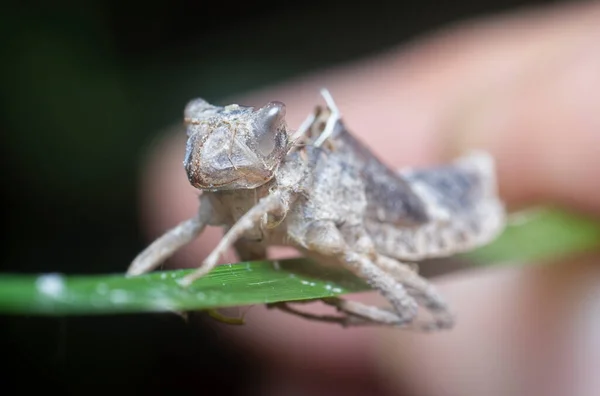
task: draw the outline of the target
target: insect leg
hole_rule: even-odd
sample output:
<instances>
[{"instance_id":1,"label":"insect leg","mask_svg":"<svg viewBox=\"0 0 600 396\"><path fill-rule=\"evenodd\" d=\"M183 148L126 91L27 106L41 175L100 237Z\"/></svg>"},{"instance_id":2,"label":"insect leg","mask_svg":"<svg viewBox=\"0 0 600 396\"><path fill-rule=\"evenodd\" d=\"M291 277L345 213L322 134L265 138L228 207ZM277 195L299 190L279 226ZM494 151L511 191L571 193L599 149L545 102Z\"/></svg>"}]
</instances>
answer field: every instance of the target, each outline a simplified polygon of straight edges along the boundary
<instances>
[{"instance_id":1,"label":"insect leg","mask_svg":"<svg viewBox=\"0 0 600 396\"><path fill-rule=\"evenodd\" d=\"M346 314L342 316L338 315L317 314L297 309L287 302L272 303L267 305L268 308L275 308L280 310L303 318L321 322L336 323L344 327L379 324L377 325L394 325L398 323L398 316L392 312L376 307L363 304L358 302L345 300L335 297L330 297L317 300L295 301L295 304L319 301L334 307L340 312Z\"/></svg>"},{"instance_id":2,"label":"insect leg","mask_svg":"<svg viewBox=\"0 0 600 396\"><path fill-rule=\"evenodd\" d=\"M220 241L218 245L204 261L200 267L190 274L181 279L180 283L185 286L189 286L193 281L203 276L209 272L216 266L221 255L225 253L244 233L254 227L270 212L282 210L285 211L289 197L285 196L281 193L275 192L263 198L253 207L240 218L228 231Z\"/></svg>"},{"instance_id":3,"label":"insect leg","mask_svg":"<svg viewBox=\"0 0 600 396\"><path fill-rule=\"evenodd\" d=\"M359 315L375 322L403 326L411 322L416 316L418 312L418 306L416 302L407 292L403 285L376 265L367 254L352 251L350 247L346 244L341 234L333 222L329 221L313 221L307 228L301 242L304 248L319 254L336 258L339 262L358 276L366 280L371 286L380 291L385 298L389 301L394 309L393 313L383 308L366 306L362 304L344 300L338 307L345 312Z\"/></svg>"},{"instance_id":4,"label":"insect leg","mask_svg":"<svg viewBox=\"0 0 600 396\"><path fill-rule=\"evenodd\" d=\"M343 299L335 297L322 299L325 304L335 307L340 312L346 313L348 315L347 320L343 325L370 325L374 324L381 325L388 325L400 327L405 327L407 323L398 320L398 315L394 313L391 309L383 308L364 304L360 302Z\"/></svg>"},{"instance_id":5,"label":"insect leg","mask_svg":"<svg viewBox=\"0 0 600 396\"><path fill-rule=\"evenodd\" d=\"M405 325L411 322L416 318L418 311L418 306L416 302L408 293L402 284L376 266L373 261L364 255L352 252L344 255L343 263L346 267L365 280L373 287L379 290L384 297L390 302L398 319L395 325ZM350 301L346 301L344 307L346 310L359 307L357 303L352 305ZM379 309L378 312L382 316L388 314L387 310ZM363 314L368 313L365 309Z\"/></svg>"},{"instance_id":6,"label":"insect leg","mask_svg":"<svg viewBox=\"0 0 600 396\"><path fill-rule=\"evenodd\" d=\"M376 263L379 267L392 276L399 282L403 284L410 294L430 312L433 317L433 321L422 323L417 326L426 330L445 329L453 327L454 323L454 318L447 304L432 284L412 270L408 265L386 256L378 255Z\"/></svg>"},{"instance_id":7,"label":"insect leg","mask_svg":"<svg viewBox=\"0 0 600 396\"><path fill-rule=\"evenodd\" d=\"M432 331L451 328L453 324L453 320L449 314L445 317L441 316L436 317L434 321L427 321L415 320L409 323L399 325L397 315L388 310L354 301L347 300L335 297L320 299L326 304L337 308L338 311L346 314L346 316L317 315L310 313L303 312L288 306L282 308L278 302L275 306L287 312L293 313L302 317L315 320L338 323L345 327L365 325L389 325L404 328L408 330L427 331Z\"/></svg>"},{"instance_id":8,"label":"insect leg","mask_svg":"<svg viewBox=\"0 0 600 396\"><path fill-rule=\"evenodd\" d=\"M126 273L127 276L134 276L149 272L159 266L179 249L193 240L202 232L209 221L212 211L212 207L207 200L202 200L200 206L198 213L192 218L184 221L165 233L151 244L134 259L130 265Z\"/></svg>"}]
</instances>

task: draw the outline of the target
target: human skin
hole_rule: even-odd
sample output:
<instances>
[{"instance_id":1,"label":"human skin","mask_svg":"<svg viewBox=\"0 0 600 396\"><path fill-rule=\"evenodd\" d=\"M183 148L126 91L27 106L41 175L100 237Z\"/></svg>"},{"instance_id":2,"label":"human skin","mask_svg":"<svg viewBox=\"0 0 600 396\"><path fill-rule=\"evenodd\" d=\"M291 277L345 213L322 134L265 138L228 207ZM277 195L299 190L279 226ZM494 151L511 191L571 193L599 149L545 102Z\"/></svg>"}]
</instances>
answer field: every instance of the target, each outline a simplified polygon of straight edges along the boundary
<instances>
[{"instance_id":1,"label":"human skin","mask_svg":"<svg viewBox=\"0 0 600 396\"><path fill-rule=\"evenodd\" d=\"M323 85L331 91L350 130L392 167L422 166L449 160L471 148L486 149L496 158L500 193L511 210L548 202L600 219L600 4L596 2L532 10L462 24L428 36L381 56L291 81L227 101L258 106L275 99L286 103L288 125L296 127L320 99L317 92ZM256 306L246 311L246 327L217 326L227 340L254 355L269 373L262 394L366 394L374 389L423 395L600 394L600 385L584 368L600 365L600 341L592 333L600 334L600 294L592 291L600 287L598 257L592 255L542 266L528 265L490 267L449 274L434 280L459 316L453 331L426 335L386 329L344 329L328 324L315 323ZM185 146L185 134L169 134L151 150L144 167L140 189L143 225L150 240L196 212L198 192L189 185L181 165ZM199 239L177 253L170 265L191 268L215 246L222 232L209 227ZM379 299L370 294L356 297L375 302ZM272 249L273 258L290 252ZM224 263L237 261L231 253L223 259Z\"/></svg>"}]
</instances>

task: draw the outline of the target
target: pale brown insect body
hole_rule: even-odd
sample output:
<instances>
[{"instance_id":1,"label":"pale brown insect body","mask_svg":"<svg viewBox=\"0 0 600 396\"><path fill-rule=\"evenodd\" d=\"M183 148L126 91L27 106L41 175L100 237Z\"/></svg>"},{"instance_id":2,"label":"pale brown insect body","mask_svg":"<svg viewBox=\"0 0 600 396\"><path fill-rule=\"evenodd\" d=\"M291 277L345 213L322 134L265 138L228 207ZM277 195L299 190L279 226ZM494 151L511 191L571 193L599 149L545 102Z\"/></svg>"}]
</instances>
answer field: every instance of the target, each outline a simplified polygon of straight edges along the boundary
<instances>
[{"instance_id":1,"label":"pale brown insect body","mask_svg":"<svg viewBox=\"0 0 600 396\"><path fill-rule=\"evenodd\" d=\"M279 102L272 102L259 109L234 105L223 107L213 106L200 99L190 102L185 111L188 141L184 166L191 184L203 191L198 215L163 235L136 258L128 271L131 276L153 270L176 250L196 237L207 224L223 226L228 231L199 269L184 279L186 285L211 270L225 251L233 245L242 260L266 258L266 246L285 245L294 247L308 256L345 267L364 279L390 302L392 308L382 308L336 298L324 300L345 315L320 317L300 312L285 304L277 305L282 309L312 318L339 322L345 325L376 324L431 330L451 327L454 319L445 302L432 285L413 271L411 263L427 258L447 256L483 245L499 234L504 224L504 207L497 197L493 160L487 153L471 153L445 166L419 170L392 171L348 132L328 92L323 91L328 108L317 108L293 137L289 135L285 121L285 106ZM433 320L418 319L419 304L431 313Z\"/></svg>"}]
</instances>

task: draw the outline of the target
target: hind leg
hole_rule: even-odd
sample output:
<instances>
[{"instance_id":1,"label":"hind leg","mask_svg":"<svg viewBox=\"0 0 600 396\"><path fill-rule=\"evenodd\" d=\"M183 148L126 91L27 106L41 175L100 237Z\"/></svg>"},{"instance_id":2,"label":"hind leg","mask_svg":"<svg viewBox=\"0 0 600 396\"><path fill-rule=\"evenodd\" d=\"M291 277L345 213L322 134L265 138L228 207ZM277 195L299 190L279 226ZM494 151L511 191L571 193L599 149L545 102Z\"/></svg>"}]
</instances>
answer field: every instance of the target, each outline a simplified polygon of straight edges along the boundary
<instances>
[{"instance_id":1,"label":"hind leg","mask_svg":"<svg viewBox=\"0 0 600 396\"><path fill-rule=\"evenodd\" d=\"M343 266L368 282L371 286L379 291L392 305L393 311L382 308L344 300L340 303L335 304L340 311L364 318L375 323L398 326L404 326L410 323L416 318L418 311L418 304L407 292L403 285L395 280L392 276L378 267L374 261L377 256L354 251L346 242L334 222L317 220L311 223L299 232L295 232L293 238L302 248L321 255L333 258Z\"/></svg>"},{"instance_id":2,"label":"hind leg","mask_svg":"<svg viewBox=\"0 0 600 396\"><path fill-rule=\"evenodd\" d=\"M367 325L383 325L398 326L398 316L394 313L385 309L335 297L322 298L324 299L296 301L295 304L304 303L309 303L317 301L321 301L325 304L336 308L338 312L344 315L339 315L317 314L297 309L287 302L267 304L267 308L276 308L287 313L293 314L300 317L316 321L339 324L344 327Z\"/></svg>"},{"instance_id":3,"label":"hind leg","mask_svg":"<svg viewBox=\"0 0 600 396\"><path fill-rule=\"evenodd\" d=\"M413 297L431 313L433 320L426 322L421 322L418 326L423 328L423 330L430 330L445 329L453 327L454 323L454 317L445 301L433 285L425 279L420 276L408 265L386 256L378 255L376 262L379 267L388 273L405 286L409 294Z\"/></svg>"}]
</instances>

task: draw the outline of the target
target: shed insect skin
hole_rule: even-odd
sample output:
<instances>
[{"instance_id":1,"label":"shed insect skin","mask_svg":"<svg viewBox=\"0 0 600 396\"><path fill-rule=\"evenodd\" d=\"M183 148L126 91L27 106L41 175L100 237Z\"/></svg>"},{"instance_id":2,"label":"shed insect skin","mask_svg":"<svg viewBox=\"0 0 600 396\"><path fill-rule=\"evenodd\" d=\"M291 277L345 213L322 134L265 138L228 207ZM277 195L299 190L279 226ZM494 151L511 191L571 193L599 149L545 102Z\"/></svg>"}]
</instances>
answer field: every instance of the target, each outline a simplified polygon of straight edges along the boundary
<instances>
[{"instance_id":1,"label":"shed insect skin","mask_svg":"<svg viewBox=\"0 0 600 396\"><path fill-rule=\"evenodd\" d=\"M494 162L486 152L471 152L443 166L422 169L393 171L348 131L329 92L322 90L327 106L317 108L292 136L285 123L285 104L273 101L258 109L238 105L214 106L201 99L191 100L184 112L188 138L184 166L190 183L201 191L199 214L167 232L136 257L126 273L131 276L149 272L158 266L178 249L198 236L206 225L221 226L227 231L217 246L197 270L181 280L184 287L213 269L224 252L233 246L241 260L265 259L267 246L276 245L292 246L305 255L320 261L342 266L365 280L388 300L392 308L377 307L338 298L327 298L324 302L337 308L341 315L321 317L299 311L283 303L271 305L308 318L344 325L383 325L427 331L453 328L454 316L434 286L414 271L414 262L428 258L443 257L470 250L490 242L503 230L505 219L504 207L497 195ZM421 318L419 306L430 313L430 318Z\"/></svg>"}]
</instances>

